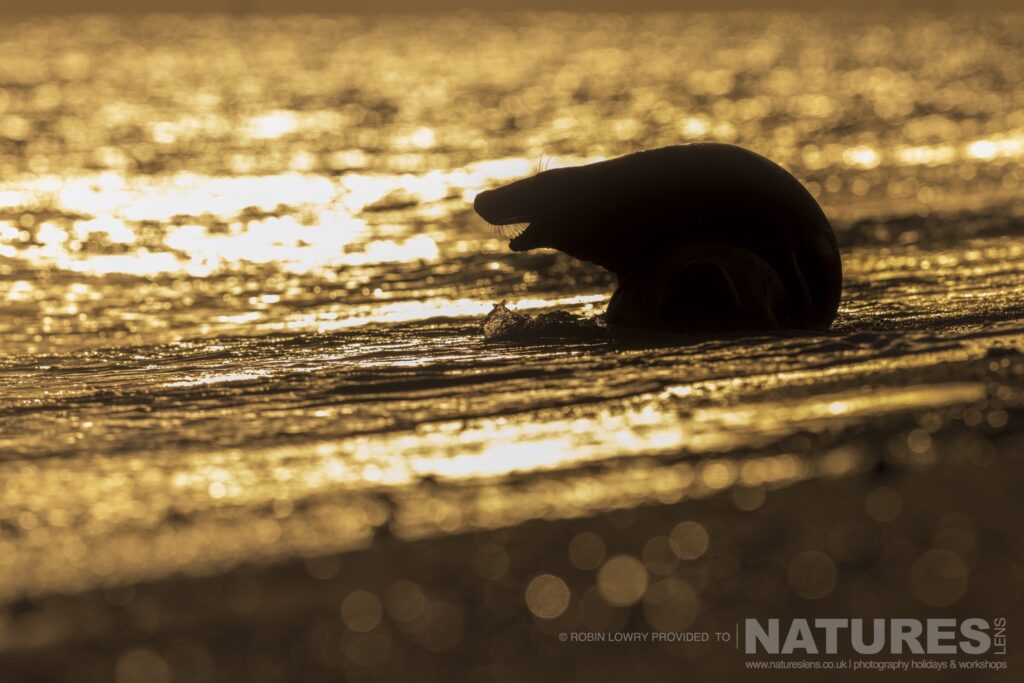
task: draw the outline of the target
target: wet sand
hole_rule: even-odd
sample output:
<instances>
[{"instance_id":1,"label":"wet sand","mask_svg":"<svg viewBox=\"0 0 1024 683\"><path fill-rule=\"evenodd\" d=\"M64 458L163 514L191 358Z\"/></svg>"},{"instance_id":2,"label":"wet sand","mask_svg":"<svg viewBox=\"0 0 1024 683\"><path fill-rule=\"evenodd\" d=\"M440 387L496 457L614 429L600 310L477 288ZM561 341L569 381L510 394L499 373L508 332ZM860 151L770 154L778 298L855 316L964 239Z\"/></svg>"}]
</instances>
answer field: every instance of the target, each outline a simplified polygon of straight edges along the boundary
<instances>
[{"instance_id":1,"label":"wet sand","mask_svg":"<svg viewBox=\"0 0 1024 683\"><path fill-rule=\"evenodd\" d=\"M1023 644L1013 623L1022 586L1019 570L1022 532L1018 491L1024 482L1014 459L1024 449L1019 408L1012 413L1012 431L996 439L979 439L976 432L956 422L935 432L937 462L926 465L868 463L855 475L821 472L819 479L761 490L740 488L665 504L646 504L570 520L533 520L508 528L400 541L382 532L362 549L271 565L247 565L209 578L180 578L7 605L4 660L14 675L103 679L129 671L152 680L336 680L342 674L351 680L536 680L540 678L611 681L638 674L650 680L675 680L682 674L706 680L791 680L793 672L749 672L743 666L749 659L727 645L561 643L559 633L658 632L731 632L744 618L948 616L953 603L957 615L1010 618L1010 653ZM599 596L596 563L613 556L642 558L649 572L648 597L632 608L606 606ZM547 574L561 577L571 590L570 607L560 619L539 619L529 612L522 595L533 578ZM708 533L707 549L696 558L680 559L670 546L680 524L700 524ZM1014 680L1009 672L909 672L901 680ZM345 613L346 600L359 590L381 597L369 614ZM876 434L854 436L857 446L884 453L885 442ZM827 578L793 568L799 558L813 569L822 562ZM829 672L829 680L861 680L855 673ZM915 422L893 418L892 427L911 427ZM1020 656L998 659L1020 667ZM374 626L363 634L360 618ZM1010 367L1024 367L1019 353ZM579 540L602 540L593 548Z\"/></svg>"}]
</instances>

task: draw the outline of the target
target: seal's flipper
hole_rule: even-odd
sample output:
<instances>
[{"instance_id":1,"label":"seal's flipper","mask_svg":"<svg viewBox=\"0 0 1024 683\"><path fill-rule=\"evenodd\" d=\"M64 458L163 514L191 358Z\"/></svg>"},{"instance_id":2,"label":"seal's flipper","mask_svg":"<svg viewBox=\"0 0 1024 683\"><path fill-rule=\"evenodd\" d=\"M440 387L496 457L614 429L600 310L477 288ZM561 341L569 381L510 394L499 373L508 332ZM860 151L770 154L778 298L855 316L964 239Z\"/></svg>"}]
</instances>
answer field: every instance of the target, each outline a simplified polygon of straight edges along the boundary
<instances>
[{"instance_id":1,"label":"seal's flipper","mask_svg":"<svg viewBox=\"0 0 1024 683\"><path fill-rule=\"evenodd\" d=\"M735 329L743 308L740 297L730 275L720 264L708 261L694 261L683 266L669 281L659 311L659 316L666 328L682 332L727 330Z\"/></svg>"},{"instance_id":2,"label":"seal's flipper","mask_svg":"<svg viewBox=\"0 0 1024 683\"><path fill-rule=\"evenodd\" d=\"M645 270L623 276L608 306L605 318L609 324L667 330L682 333L727 332L779 329L779 312L784 310L785 300L783 285L779 276L766 261L749 251L721 245L704 245L699 247L668 250Z\"/></svg>"}]
</instances>

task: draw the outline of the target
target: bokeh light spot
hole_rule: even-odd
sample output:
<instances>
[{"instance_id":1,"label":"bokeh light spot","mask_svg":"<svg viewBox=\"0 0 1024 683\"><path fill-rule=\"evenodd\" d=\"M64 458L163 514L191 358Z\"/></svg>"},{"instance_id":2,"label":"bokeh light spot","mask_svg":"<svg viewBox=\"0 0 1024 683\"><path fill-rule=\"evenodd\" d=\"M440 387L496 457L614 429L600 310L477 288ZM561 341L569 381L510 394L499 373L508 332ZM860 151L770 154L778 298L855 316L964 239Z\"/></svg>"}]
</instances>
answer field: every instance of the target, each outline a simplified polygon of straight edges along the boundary
<instances>
[{"instance_id":1,"label":"bokeh light spot","mask_svg":"<svg viewBox=\"0 0 1024 683\"><path fill-rule=\"evenodd\" d=\"M574 566L580 569L589 570L598 568L606 557L606 547L604 541L596 534L589 532L583 532L573 537L569 544L568 553L570 561Z\"/></svg>"},{"instance_id":2,"label":"bokeh light spot","mask_svg":"<svg viewBox=\"0 0 1024 683\"><path fill-rule=\"evenodd\" d=\"M925 552L914 564L910 573L910 582L913 593L922 603L934 607L946 607L956 602L966 590L969 571L963 561L954 553L944 549L935 549Z\"/></svg>"},{"instance_id":3,"label":"bokeh light spot","mask_svg":"<svg viewBox=\"0 0 1024 683\"><path fill-rule=\"evenodd\" d=\"M709 542L709 536L704 526L697 522L685 521L675 525L670 535L672 547L677 556L685 560L695 560L704 555L708 548Z\"/></svg>"},{"instance_id":4,"label":"bokeh light spot","mask_svg":"<svg viewBox=\"0 0 1024 683\"><path fill-rule=\"evenodd\" d=\"M821 598L831 593L835 586L837 578L837 571L834 563L830 557L821 552L812 550L799 553L790 563L787 572L787 576L791 589L800 597L811 600Z\"/></svg>"},{"instance_id":5,"label":"bokeh light spot","mask_svg":"<svg viewBox=\"0 0 1024 683\"><path fill-rule=\"evenodd\" d=\"M629 606L640 600L646 591L648 582L648 574L646 569L640 561L630 555L616 555L606 561L598 572L598 588L602 596L611 606Z\"/></svg>"},{"instance_id":6,"label":"bokeh light spot","mask_svg":"<svg viewBox=\"0 0 1024 683\"><path fill-rule=\"evenodd\" d=\"M668 578L653 584L644 597L643 606L646 619L655 630L666 632L683 631L692 625L697 616L699 608L699 601L696 593L690 584L683 580L674 578Z\"/></svg>"},{"instance_id":7,"label":"bokeh light spot","mask_svg":"<svg viewBox=\"0 0 1024 683\"><path fill-rule=\"evenodd\" d=\"M525 598L527 606L532 613L538 617L545 619L553 619L563 614L569 605L570 593L567 584L560 578L550 574L543 574L531 580L525 592Z\"/></svg>"},{"instance_id":8,"label":"bokeh light spot","mask_svg":"<svg viewBox=\"0 0 1024 683\"><path fill-rule=\"evenodd\" d=\"M881 486L873 489L868 495L865 501L865 507L868 514L872 519L884 523L893 521L898 517L902 509L902 497L895 489L885 486Z\"/></svg>"},{"instance_id":9,"label":"bokeh light spot","mask_svg":"<svg viewBox=\"0 0 1024 683\"><path fill-rule=\"evenodd\" d=\"M359 632L367 632L373 630L380 622L382 615L382 606L377 597L371 592L363 590L357 590L348 595L342 605L341 611L344 622L351 630Z\"/></svg>"}]
</instances>

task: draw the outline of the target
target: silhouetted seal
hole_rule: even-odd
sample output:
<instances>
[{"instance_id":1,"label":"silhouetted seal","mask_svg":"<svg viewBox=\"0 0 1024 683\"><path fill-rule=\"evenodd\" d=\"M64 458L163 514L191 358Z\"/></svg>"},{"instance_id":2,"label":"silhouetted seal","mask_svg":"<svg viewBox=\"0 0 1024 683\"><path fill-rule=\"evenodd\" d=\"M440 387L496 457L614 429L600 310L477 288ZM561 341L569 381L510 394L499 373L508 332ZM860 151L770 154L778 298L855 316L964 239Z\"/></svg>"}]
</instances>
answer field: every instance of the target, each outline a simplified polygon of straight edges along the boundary
<instances>
[{"instance_id":1,"label":"silhouetted seal","mask_svg":"<svg viewBox=\"0 0 1024 683\"><path fill-rule=\"evenodd\" d=\"M499 226L518 226L508 246L518 252L546 246L597 264L618 275L619 284L605 312L608 323L686 332L771 330L780 328L827 329L835 318L841 293L841 260L831 224L814 198L793 176L769 159L735 145L699 143L648 150L579 167L548 170L476 196L474 208L487 222Z\"/></svg>"}]
</instances>

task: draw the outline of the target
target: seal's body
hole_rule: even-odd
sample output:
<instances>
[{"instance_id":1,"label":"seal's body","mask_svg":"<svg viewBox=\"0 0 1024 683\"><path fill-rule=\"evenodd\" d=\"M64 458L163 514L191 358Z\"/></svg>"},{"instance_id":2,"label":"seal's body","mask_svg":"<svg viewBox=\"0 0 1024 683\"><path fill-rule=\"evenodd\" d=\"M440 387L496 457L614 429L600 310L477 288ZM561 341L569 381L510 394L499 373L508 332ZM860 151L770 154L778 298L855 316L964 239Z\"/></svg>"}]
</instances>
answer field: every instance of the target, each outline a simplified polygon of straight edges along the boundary
<instances>
[{"instance_id":1,"label":"seal's body","mask_svg":"<svg viewBox=\"0 0 1024 683\"><path fill-rule=\"evenodd\" d=\"M841 260L831 225L816 201L792 175L770 160L740 147L714 143L701 143L648 150L579 167L545 171L477 196L474 209L487 221L496 225L529 223L509 244L517 252L546 246L595 263L618 275L620 285L608 307L608 322L689 332L756 330L783 328L827 329L836 316L841 290Z\"/></svg>"}]
</instances>

